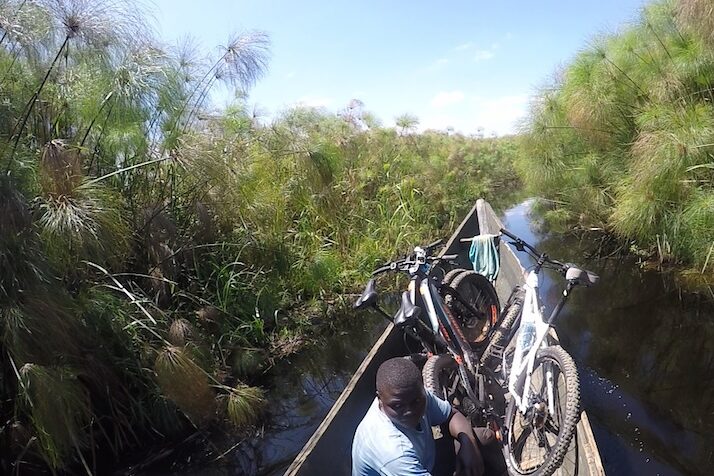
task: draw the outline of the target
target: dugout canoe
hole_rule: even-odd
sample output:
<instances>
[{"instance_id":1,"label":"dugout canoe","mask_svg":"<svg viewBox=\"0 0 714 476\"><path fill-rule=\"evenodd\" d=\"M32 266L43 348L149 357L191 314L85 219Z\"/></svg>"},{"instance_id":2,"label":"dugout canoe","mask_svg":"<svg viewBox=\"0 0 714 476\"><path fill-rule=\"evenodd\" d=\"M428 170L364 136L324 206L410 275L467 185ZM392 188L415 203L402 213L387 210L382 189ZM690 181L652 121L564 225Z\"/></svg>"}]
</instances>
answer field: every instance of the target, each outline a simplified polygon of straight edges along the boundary
<instances>
[{"instance_id":1,"label":"dugout canoe","mask_svg":"<svg viewBox=\"0 0 714 476\"><path fill-rule=\"evenodd\" d=\"M375 390L374 386L376 371L380 364L389 358L405 354L402 333L389 324L363 361L325 418L284 474L286 476L308 476L328 474L338 476L349 476L351 469L351 443L356 428L374 398ZM479 199L444 247L443 254L457 254L460 267L470 268L468 253L469 243L461 240L479 234L497 234L503 225L486 200ZM583 409L577 431L563 465L555 475L601 476L605 475L598 450L586 412ZM495 286L501 303L505 303L513 288L523 282L524 270L520 262L510 247L500 242L501 269Z\"/></svg>"}]
</instances>

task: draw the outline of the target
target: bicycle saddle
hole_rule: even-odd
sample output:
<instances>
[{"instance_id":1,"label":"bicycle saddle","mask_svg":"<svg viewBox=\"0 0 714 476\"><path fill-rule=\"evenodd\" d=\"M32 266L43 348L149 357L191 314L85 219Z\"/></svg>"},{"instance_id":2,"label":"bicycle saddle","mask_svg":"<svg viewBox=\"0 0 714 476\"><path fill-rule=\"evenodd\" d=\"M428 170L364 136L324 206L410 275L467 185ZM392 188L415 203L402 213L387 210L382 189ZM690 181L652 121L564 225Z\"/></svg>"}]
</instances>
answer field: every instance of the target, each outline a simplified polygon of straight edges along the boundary
<instances>
[{"instance_id":1,"label":"bicycle saddle","mask_svg":"<svg viewBox=\"0 0 714 476\"><path fill-rule=\"evenodd\" d=\"M377 293L375 287L375 279L370 279L367 284L363 292L353 306L354 309L362 309L376 305Z\"/></svg>"},{"instance_id":2,"label":"bicycle saddle","mask_svg":"<svg viewBox=\"0 0 714 476\"><path fill-rule=\"evenodd\" d=\"M413 304L412 303L408 292L404 291L402 294L400 307L394 317L393 321L395 326L402 327L406 325L419 317L421 313L421 309Z\"/></svg>"},{"instance_id":3,"label":"bicycle saddle","mask_svg":"<svg viewBox=\"0 0 714 476\"><path fill-rule=\"evenodd\" d=\"M599 280L599 276L591 271L579 269L576 266L569 263L568 268L566 272L566 279L573 284L577 285L581 284L589 287L596 284Z\"/></svg>"}]
</instances>

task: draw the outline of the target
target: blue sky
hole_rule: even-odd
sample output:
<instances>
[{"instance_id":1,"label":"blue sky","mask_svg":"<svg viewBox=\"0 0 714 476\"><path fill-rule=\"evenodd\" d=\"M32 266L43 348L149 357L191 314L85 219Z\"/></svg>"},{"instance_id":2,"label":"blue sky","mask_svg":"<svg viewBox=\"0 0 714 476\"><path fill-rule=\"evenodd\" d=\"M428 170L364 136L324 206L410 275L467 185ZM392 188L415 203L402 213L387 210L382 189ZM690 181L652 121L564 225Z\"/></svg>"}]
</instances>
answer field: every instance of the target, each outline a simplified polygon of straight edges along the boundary
<instances>
[{"instance_id":1,"label":"blue sky","mask_svg":"<svg viewBox=\"0 0 714 476\"><path fill-rule=\"evenodd\" d=\"M464 133L472 133L483 127L485 134L505 134L514 131L519 118L525 113L529 97L596 35L615 31L636 18L644 2L640 0L560 1L414 1L274 0L253 1L205 0L152 0L160 37L170 43L189 34L207 50L226 42L232 32L255 29L267 32L271 39L271 58L268 74L250 91L249 102L269 117L294 104L325 107L332 112L344 108L351 99L357 98L386 125L392 125L396 116L406 113L418 116L421 129L452 127Z\"/></svg>"}]
</instances>

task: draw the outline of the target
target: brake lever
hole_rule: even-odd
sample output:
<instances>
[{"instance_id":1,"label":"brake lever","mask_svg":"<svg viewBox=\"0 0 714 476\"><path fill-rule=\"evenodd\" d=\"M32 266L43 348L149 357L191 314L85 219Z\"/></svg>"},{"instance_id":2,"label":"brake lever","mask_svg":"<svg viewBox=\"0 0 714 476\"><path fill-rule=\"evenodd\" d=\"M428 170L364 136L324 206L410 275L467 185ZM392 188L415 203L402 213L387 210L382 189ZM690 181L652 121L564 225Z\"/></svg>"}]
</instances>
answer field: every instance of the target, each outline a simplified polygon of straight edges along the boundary
<instances>
[{"instance_id":1,"label":"brake lever","mask_svg":"<svg viewBox=\"0 0 714 476\"><path fill-rule=\"evenodd\" d=\"M518 251L522 252L526 249L521 241L510 241L509 243L515 246L517 250Z\"/></svg>"}]
</instances>

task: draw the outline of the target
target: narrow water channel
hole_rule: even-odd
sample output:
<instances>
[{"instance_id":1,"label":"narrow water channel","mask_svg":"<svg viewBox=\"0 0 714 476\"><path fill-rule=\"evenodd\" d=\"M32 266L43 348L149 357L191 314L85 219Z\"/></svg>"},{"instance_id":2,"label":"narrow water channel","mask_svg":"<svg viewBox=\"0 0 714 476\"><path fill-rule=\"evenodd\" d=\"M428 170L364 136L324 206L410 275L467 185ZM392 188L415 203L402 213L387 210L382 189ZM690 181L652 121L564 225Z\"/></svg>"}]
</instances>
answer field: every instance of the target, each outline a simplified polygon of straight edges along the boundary
<instances>
[{"instance_id":1,"label":"narrow water channel","mask_svg":"<svg viewBox=\"0 0 714 476\"><path fill-rule=\"evenodd\" d=\"M576 360L580 373L582 401L591 422L607 475L714 475L714 302L711 297L686 293L678 289L670 276L654 271L642 270L634 261L617 258L596 260L584 258L592 244L547 233L539 227L538 220L531 216L529 203L509 209L502 218L507 228L535 244L556 259L575 262L596 272L602 277L595 288L576 290L556 325L563 345ZM562 278L556 275L545 280L543 296L547 307L556 302L562 289Z\"/></svg>"},{"instance_id":2,"label":"narrow water channel","mask_svg":"<svg viewBox=\"0 0 714 476\"><path fill-rule=\"evenodd\" d=\"M714 475L714 301L711 297L685 293L678 289L670 277L655 271L643 271L634 261L620 258L590 260L586 256L592 244L546 232L530 211L530 201L506 210L501 218L507 228L557 259L575 262L598 273L602 281L594 288L576 290L556 325L563 345L576 360L580 373L582 402L591 422L607 475ZM377 317L366 313L356 315L327 340L289 361L282 362L269 383L271 397L269 423L262 433L251 438L210 464L183 466L180 471L157 472L155 468L143 474L162 474L280 476L320 423L384 327ZM541 292L547 309L557 301L562 290L562 277L546 274Z\"/></svg>"}]
</instances>

